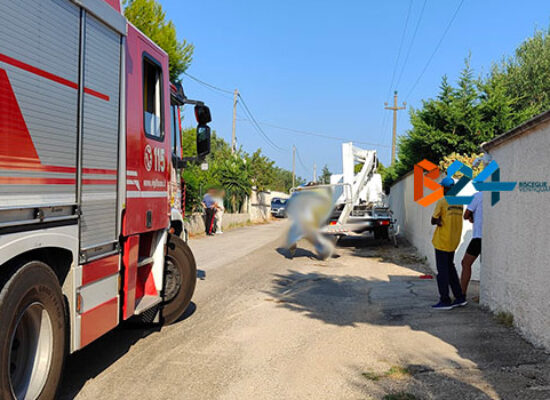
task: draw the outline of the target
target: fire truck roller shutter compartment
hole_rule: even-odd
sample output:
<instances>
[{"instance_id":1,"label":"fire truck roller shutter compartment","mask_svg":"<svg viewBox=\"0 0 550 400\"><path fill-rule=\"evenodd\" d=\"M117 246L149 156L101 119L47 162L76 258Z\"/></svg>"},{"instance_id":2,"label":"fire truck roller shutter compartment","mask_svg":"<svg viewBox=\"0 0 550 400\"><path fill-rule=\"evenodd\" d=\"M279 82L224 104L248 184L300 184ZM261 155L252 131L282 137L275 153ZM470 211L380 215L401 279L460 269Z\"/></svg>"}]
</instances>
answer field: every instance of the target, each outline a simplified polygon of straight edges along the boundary
<instances>
[{"instance_id":1,"label":"fire truck roller shutter compartment","mask_svg":"<svg viewBox=\"0 0 550 400\"><path fill-rule=\"evenodd\" d=\"M79 62L80 18L80 8L65 0L20 0L14 1L0 0L0 13L2 20L0 27L0 100L2 104L0 120L0 207L54 205L74 205L76 200L77 132Z\"/></svg>"},{"instance_id":2,"label":"fire truck roller shutter compartment","mask_svg":"<svg viewBox=\"0 0 550 400\"><path fill-rule=\"evenodd\" d=\"M88 249L117 240L117 198L117 184L119 125L119 115L121 36L88 13L86 18L84 70L83 129L82 158L83 175L82 179L81 220L81 249Z\"/></svg>"}]
</instances>

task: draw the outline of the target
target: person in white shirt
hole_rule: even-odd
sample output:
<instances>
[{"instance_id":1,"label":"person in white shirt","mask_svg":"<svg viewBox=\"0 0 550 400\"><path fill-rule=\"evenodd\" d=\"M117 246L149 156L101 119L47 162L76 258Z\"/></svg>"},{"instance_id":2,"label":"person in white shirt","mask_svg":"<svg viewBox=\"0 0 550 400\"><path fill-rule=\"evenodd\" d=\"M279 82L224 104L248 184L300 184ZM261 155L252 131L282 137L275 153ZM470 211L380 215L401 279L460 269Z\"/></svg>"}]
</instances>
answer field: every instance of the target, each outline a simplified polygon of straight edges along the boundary
<instances>
[{"instance_id":1,"label":"person in white shirt","mask_svg":"<svg viewBox=\"0 0 550 400\"><path fill-rule=\"evenodd\" d=\"M225 210L224 205L225 189L220 189L222 190L219 190L215 198L216 204L216 212L215 216L216 224L216 234L221 234L223 233L222 228L222 218Z\"/></svg>"},{"instance_id":2,"label":"person in white shirt","mask_svg":"<svg viewBox=\"0 0 550 400\"><path fill-rule=\"evenodd\" d=\"M476 259L481 253L483 214L483 199L482 192L476 192L473 199L467 207L463 217L465 220L469 220L473 225L473 231L472 238L462 260L461 285L464 296L466 296L467 289L471 278L471 268Z\"/></svg>"}]
</instances>

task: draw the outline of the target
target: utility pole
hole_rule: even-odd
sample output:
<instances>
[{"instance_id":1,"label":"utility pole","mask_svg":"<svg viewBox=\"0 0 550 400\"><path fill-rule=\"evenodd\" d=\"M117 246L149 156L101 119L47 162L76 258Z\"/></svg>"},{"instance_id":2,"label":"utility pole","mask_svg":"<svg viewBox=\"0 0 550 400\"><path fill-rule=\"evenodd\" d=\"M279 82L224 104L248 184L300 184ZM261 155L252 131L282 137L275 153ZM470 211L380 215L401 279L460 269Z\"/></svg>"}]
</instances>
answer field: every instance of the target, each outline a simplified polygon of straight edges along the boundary
<instances>
[{"instance_id":1,"label":"utility pole","mask_svg":"<svg viewBox=\"0 0 550 400\"><path fill-rule=\"evenodd\" d=\"M236 150L236 111L237 107L238 97L239 94L238 89L234 89L233 113L232 132L231 153L234 154Z\"/></svg>"},{"instance_id":2,"label":"utility pole","mask_svg":"<svg viewBox=\"0 0 550 400\"><path fill-rule=\"evenodd\" d=\"M292 186L294 189L295 185L295 162L296 148L294 144L293 146L292 164Z\"/></svg>"},{"instance_id":3,"label":"utility pole","mask_svg":"<svg viewBox=\"0 0 550 400\"><path fill-rule=\"evenodd\" d=\"M313 170L313 182L316 183L317 181L317 167L315 162L314 161Z\"/></svg>"},{"instance_id":4,"label":"utility pole","mask_svg":"<svg viewBox=\"0 0 550 400\"><path fill-rule=\"evenodd\" d=\"M391 164L394 165L396 158L396 148L397 114L398 111L406 109L406 102L403 102L403 106L401 107L398 106L398 92L394 90L394 103L392 107L388 106L388 102L385 102L385 109L393 111L393 123L392 146L392 153Z\"/></svg>"}]
</instances>

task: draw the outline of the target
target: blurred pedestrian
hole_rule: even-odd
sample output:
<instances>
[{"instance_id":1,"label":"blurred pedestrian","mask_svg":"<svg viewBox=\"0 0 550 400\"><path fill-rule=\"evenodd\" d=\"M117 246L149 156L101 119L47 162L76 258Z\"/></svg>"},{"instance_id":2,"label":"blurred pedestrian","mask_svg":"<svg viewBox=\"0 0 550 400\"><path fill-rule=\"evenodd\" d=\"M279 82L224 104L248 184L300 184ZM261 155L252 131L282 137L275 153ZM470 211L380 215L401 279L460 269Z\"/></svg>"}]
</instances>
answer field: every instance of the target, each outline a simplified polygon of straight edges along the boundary
<instances>
[{"instance_id":1,"label":"blurred pedestrian","mask_svg":"<svg viewBox=\"0 0 550 400\"><path fill-rule=\"evenodd\" d=\"M207 191L203 197L202 203L201 203L205 211L205 229L207 235L213 235L215 231L215 225L214 227L216 209L215 190L212 188Z\"/></svg>"},{"instance_id":2,"label":"blurred pedestrian","mask_svg":"<svg viewBox=\"0 0 550 400\"><path fill-rule=\"evenodd\" d=\"M435 249L435 254L437 270L437 281L440 297L440 301L431 307L440 310L449 310L453 308L466 305L467 303L464 297L454 262L455 251L461 241L462 227L463 205L449 205L444 196L437 203L431 219L431 224L436 226L433 236L432 243ZM450 177L446 177L441 182L445 195L454 185L454 180ZM455 298L454 303L449 296L449 285Z\"/></svg>"},{"instance_id":3,"label":"blurred pedestrian","mask_svg":"<svg viewBox=\"0 0 550 400\"><path fill-rule=\"evenodd\" d=\"M217 190L217 194L215 198L216 204L216 212L215 216L216 224L216 229L215 227L216 234L222 234L223 215L225 211L224 203L225 191L224 189Z\"/></svg>"},{"instance_id":4,"label":"blurred pedestrian","mask_svg":"<svg viewBox=\"0 0 550 400\"><path fill-rule=\"evenodd\" d=\"M471 277L471 267L481 253L482 237L483 211L483 201L482 192L477 192L464 213L464 219L470 221L473 225L473 231L472 238L469 244L462 260L461 287L465 298Z\"/></svg>"},{"instance_id":5,"label":"blurred pedestrian","mask_svg":"<svg viewBox=\"0 0 550 400\"><path fill-rule=\"evenodd\" d=\"M320 233L320 229L330 216L333 206L331 189L326 187L315 187L315 184L308 184L308 187L301 188L294 192L287 203L287 213L292 222L286 238L286 247L289 251L290 257L294 257L297 247L297 242L303 238L313 244L318 256L322 259L327 259L332 256L334 249L334 244Z\"/></svg>"}]
</instances>

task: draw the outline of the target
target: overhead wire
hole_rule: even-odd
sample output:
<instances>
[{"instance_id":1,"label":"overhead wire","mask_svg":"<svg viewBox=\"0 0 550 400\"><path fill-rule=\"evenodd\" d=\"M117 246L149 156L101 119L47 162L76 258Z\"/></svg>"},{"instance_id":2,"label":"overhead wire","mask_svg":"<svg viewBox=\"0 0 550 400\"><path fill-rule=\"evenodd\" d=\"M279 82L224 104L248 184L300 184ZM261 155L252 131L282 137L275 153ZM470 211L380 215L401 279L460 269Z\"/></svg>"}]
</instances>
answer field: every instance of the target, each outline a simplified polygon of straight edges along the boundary
<instances>
[{"instance_id":1,"label":"overhead wire","mask_svg":"<svg viewBox=\"0 0 550 400\"><path fill-rule=\"evenodd\" d=\"M243 109L252 122L253 121L252 125L256 131L260 133L260 134L266 141L270 145L275 149L281 151L286 151L284 149L273 142L257 122L254 116L250 110L240 92L237 97L242 101L238 103ZM230 90L218 87L202 80L184 71L184 75L203 86L220 93L233 95L233 92Z\"/></svg>"},{"instance_id":2,"label":"overhead wire","mask_svg":"<svg viewBox=\"0 0 550 400\"><path fill-rule=\"evenodd\" d=\"M405 97L407 101L416 87L423 76L440 47L444 39L451 27L456 17L464 2L464 0L461 0L454 12L444 31L435 48L428 59L424 67L414 83Z\"/></svg>"},{"instance_id":3,"label":"overhead wire","mask_svg":"<svg viewBox=\"0 0 550 400\"><path fill-rule=\"evenodd\" d=\"M241 100L238 104L243 110L248 118L242 120L250 123L257 132L263 137L266 142L276 150L281 151L287 151L288 149L283 148L275 143L269 136L261 126L262 125L303 135L324 138L324 139L340 141L352 141L355 143L380 147L391 147L388 145L364 141L352 140L348 138L328 135L321 133L290 128L261 121L259 122L255 117L248 106L241 93L238 94L238 99ZM184 75L185 75L199 84L219 93L230 94L234 93L228 89L224 89L206 82L184 71Z\"/></svg>"},{"instance_id":4,"label":"overhead wire","mask_svg":"<svg viewBox=\"0 0 550 400\"><path fill-rule=\"evenodd\" d=\"M390 97L392 87L394 86L395 77L399 63L406 33L411 12L413 1L409 0L409 6L407 10L406 18L404 27L402 33L396 61L393 68L392 77L388 90L386 98Z\"/></svg>"},{"instance_id":5,"label":"overhead wire","mask_svg":"<svg viewBox=\"0 0 550 400\"><path fill-rule=\"evenodd\" d=\"M409 0L409 8L408 6L405 22L401 36L400 44L398 50L397 57L393 69L391 81L387 91L386 99L390 97L391 93L391 90L394 85L395 77L399 63L408 25L410 17L413 1ZM388 119L387 115L388 113L384 112L381 120L381 124L380 131L378 136L384 139L387 126Z\"/></svg>"},{"instance_id":6,"label":"overhead wire","mask_svg":"<svg viewBox=\"0 0 550 400\"><path fill-rule=\"evenodd\" d=\"M296 149L296 154L298 158L298 160L300 164L304 170L304 172L309 173L309 168L306 166L301 157L297 147L295 147Z\"/></svg>"},{"instance_id":7,"label":"overhead wire","mask_svg":"<svg viewBox=\"0 0 550 400\"><path fill-rule=\"evenodd\" d=\"M414 44L415 40L420 24L422 20L425 9L428 0L424 0L420 13L419 17L416 24L411 41L408 48L404 61L397 80L395 87L398 88L410 55L412 48Z\"/></svg>"},{"instance_id":8,"label":"overhead wire","mask_svg":"<svg viewBox=\"0 0 550 400\"><path fill-rule=\"evenodd\" d=\"M210 84L195 77L186 72L182 73L191 79L204 86L223 93L229 94L233 95L233 91L226 89L220 88L214 85Z\"/></svg>"},{"instance_id":9,"label":"overhead wire","mask_svg":"<svg viewBox=\"0 0 550 400\"><path fill-rule=\"evenodd\" d=\"M344 142L351 141L358 144L363 144L372 146L389 147L391 146L387 145L376 143L354 140L347 138L335 136L328 135L321 133L296 129L273 124L261 121L258 121L259 124L277 129L283 130L295 133L302 135L318 137L330 140L334 140ZM242 121L251 122L245 119Z\"/></svg>"},{"instance_id":10,"label":"overhead wire","mask_svg":"<svg viewBox=\"0 0 550 400\"><path fill-rule=\"evenodd\" d=\"M260 125L250 110L241 94L239 92L238 97L241 101L239 104L242 104L242 107L247 114L250 119L251 119L253 127L259 132L266 141L269 144L275 149L281 151L285 151L285 149L276 144L265 132Z\"/></svg>"}]
</instances>

